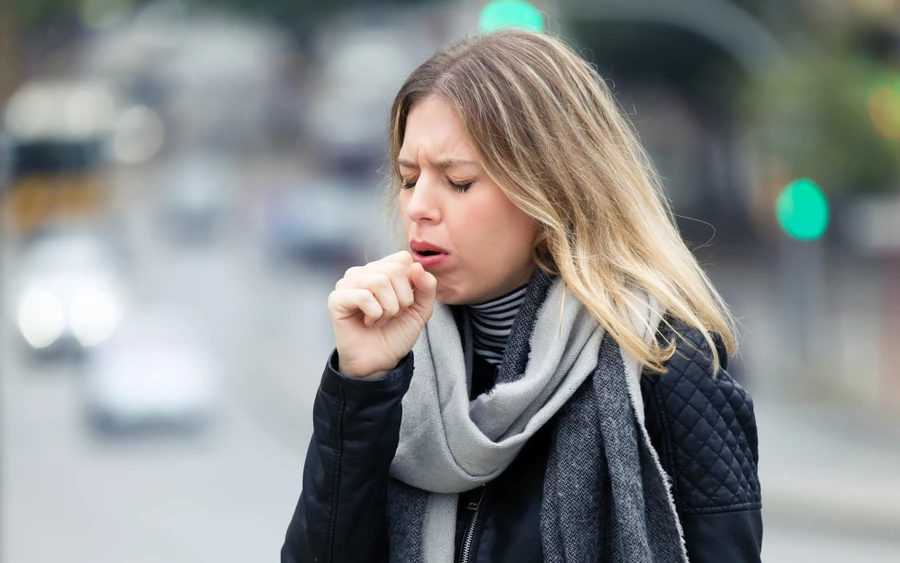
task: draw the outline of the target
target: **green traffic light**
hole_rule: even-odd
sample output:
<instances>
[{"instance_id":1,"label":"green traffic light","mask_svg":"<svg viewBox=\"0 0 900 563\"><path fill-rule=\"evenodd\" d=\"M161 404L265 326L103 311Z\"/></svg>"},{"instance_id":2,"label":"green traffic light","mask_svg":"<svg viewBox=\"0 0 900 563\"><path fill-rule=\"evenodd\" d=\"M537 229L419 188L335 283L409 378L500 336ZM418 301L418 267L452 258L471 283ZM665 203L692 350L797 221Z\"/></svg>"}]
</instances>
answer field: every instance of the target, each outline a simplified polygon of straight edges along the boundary
<instances>
[{"instance_id":1,"label":"green traffic light","mask_svg":"<svg viewBox=\"0 0 900 563\"><path fill-rule=\"evenodd\" d=\"M509 27L539 31L543 31L545 26L543 14L534 6L523 0L495 0L485 5L481 12L479 19L479 28L481 32L486 33Z\"/></svg>"},{"instance_id":2,"label":"green traffic light","mask_svg":"<svg viewBox=\"0 0 900 563\"><path fill-rule=\"evenodd\" d=\"M776 202L776 216L780 225L791 236L800 240L814 240L822 237L826 230L829 220L829 205L827 199L819 186L809 179L799 179L788 185L779 196Z\"/></svg>"}]
</instances>

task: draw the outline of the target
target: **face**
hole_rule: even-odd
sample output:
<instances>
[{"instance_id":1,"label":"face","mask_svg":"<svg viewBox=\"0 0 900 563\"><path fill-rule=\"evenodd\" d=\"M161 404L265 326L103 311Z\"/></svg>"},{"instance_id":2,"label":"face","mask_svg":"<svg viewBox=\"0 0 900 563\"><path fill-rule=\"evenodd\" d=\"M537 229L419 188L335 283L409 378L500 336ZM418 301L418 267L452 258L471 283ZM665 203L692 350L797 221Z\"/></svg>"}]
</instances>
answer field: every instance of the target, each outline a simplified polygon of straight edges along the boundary
<instances>
[{"instance_id":1,"label":"face","mask_svg":"<svg viewBox=\"0 0 900 563\"><path fill-rule=\"evenodd\" d=\"M526 284L535 269L531 249L538 233L536 223L509 200L498 185L488 177L466 137L456 114L449 104L438 98L429 98L413 106L407 119L405 134L398 159L403 185L398 199L405 234L415 259L437 278L437 300L447 304L468 304L485 302Z\"/></svg>"}]
</instances>

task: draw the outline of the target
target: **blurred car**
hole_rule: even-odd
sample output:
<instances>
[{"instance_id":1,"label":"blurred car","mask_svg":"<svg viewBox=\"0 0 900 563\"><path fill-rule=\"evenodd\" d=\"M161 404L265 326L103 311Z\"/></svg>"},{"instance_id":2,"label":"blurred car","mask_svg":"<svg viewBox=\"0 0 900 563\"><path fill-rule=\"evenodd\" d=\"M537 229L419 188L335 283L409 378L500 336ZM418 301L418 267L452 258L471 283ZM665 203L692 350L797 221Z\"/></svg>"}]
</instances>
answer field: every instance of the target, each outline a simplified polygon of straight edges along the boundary
<instances>
[{"instance_id":1,"label":"blurred car","mask_svg":"<svg viewBox=\"0 0 900 563\"><path fill-rule=\"evenodd\" d=\"M211 154L192 152L177 157L173 160L163 164L159 182L160 186L159 201L160 215L166 235L179 241L210 240L223 228L236 190L238 171L226 160Z\"/></svg>"},{"instance_id":2,"label":"blurred car","mask_svg":"<svg viewBox=\"0 0 900 563\"><path fill-rule=\"evenodd\" d=\"M7 311L19 334L30 349L42 355L56 354L68 351L78 351L98 345L111 336L117 328L128 305L129 299L125 281L127 261L122 250L100 231L79 228L55 227L43 230L25 240L18 252L7 295Z\"/></svg>"},{"instance_id":3,"label":"blurred car","mask_svg":"<svg viewBox=\"0 0 900 563\"><path fill-rule=\"evenodd\" d=\"M378 189L328 178L321 178L304 185L289 184L280 186L265 202L262 217L265 240L270 255L277 260L315 267L332 267L340 269L359 264L383 255L389 246L380 236L383 231L376 226L382 210Z\"/></svg>"},{"instance_id":4,"label":"blurred car","mask_svg":"<svg viewBox=\"0 0 900 563\"><path fill-rule=\"evenodd\" d=\"M84 400L89 422L96 431L107 433L159 426L196 430L205 427L212 419L217 408L218 376L213 357L203 345L196 330L182 317L170 311L151 309L129 316L113 337L90 352L83 365Z\"/></svg>"},{"instance_id":5,"label":"blurred car","mask_svg":"<svg viewBox=\"0 0 900 563\"><path fill-rule=\"evenodd\" d=\"M330 167L331 172L368 174L383 162L387 122L392 97L403 83L406 77L420 62L424 52L409 34L390 29L383 29L362 24L331 28L326 26L321 29L318 49L320 74L311 86L310 106L306 126L320 163Z\"/></svg>"}]
</instances>

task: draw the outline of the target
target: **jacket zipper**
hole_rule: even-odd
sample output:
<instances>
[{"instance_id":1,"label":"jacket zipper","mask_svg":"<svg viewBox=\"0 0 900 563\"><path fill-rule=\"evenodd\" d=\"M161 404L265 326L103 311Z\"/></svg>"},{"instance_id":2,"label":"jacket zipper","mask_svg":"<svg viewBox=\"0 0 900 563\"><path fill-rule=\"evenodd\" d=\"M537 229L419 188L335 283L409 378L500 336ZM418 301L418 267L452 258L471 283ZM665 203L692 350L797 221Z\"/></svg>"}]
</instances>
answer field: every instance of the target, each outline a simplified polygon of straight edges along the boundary
<instances>
[{"instance_id":1,"label":"jacket zipper","mask_svg":"<svg viewBox=\"0 0 900 563\"><path fill-rule=\"evenodd\" d=\"M472 511L464 536L459 563L468 563L470 557L476 524L478 519L480 505L485 495L486 486L482 486L481 491L477 498L470 501L466 509Z\"/></svg>"}]
</instances>

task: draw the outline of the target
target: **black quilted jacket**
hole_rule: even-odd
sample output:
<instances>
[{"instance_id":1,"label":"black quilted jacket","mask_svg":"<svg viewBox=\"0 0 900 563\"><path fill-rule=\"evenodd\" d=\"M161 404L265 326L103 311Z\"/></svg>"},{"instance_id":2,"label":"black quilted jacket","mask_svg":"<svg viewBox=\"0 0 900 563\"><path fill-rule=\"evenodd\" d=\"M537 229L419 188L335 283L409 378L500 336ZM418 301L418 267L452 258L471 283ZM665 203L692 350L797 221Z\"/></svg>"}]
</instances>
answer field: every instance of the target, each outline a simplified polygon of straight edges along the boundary
<instances>
[{"instance_id":1,"label":"black quilted jacket","mask_svg":"<svg viewBox=\"0 0 900 563\"><path fill-rule=\"evenodd\" d=\"M647 430L671 481L691 563L759 563L762 531L760 489L757 474L757 437L751 397L723 370L715 380L710 377L711 363L705 343L699 332L675 325L700 353L681 341L665 375L645 375L642 384ZM385 510L388 471L398 440L401 401L413 372L412 353L390 375L379 381L357 381L337 374L334 356L326 368L314 407L314 431L303 476L303 489L282 549L281 563L371 563L388 561ZM540 514L544 474L552 432L549 425L533 436L504 474L485 486L460 496L457 523L457 560L475 563L525 563L542 561ZM473 378L473 396L493 386L496 369L486 362L476 362ZM658 337L672 338L666 328Z\"/></svg>"}]
</instances>

